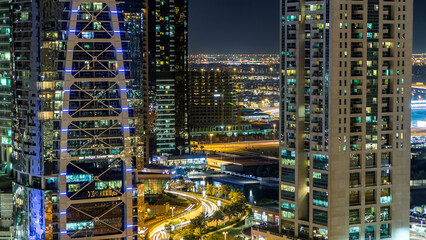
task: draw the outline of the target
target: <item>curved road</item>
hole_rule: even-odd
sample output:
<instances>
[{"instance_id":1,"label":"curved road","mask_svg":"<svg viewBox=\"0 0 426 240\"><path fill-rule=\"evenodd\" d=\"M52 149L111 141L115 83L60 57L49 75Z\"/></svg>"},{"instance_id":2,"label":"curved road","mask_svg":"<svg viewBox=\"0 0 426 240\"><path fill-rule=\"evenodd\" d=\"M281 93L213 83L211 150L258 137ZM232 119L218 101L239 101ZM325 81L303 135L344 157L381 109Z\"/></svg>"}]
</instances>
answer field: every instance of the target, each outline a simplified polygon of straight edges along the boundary
<instances>
[{"instance_id":1,"label":"curved road","mask_svg":"<svg viewBox=\"0 0 426 240\"><path fill-rule=\"evenodd\" d=\"M213 202L189 193L173 191L165 191L167 192L184 198L191 199L196 201L201 202L202 207L195 208L193 207L183 213L179 215L174 217L173 220L177 220L185 217L191 215L190 218L193 218L200 215L205 212L209 218L211 216L220 208ZM169 236L168 235L165 228L166 221L159 224L152 229L149 234L149 239L158 240L167 240ZM188 226L190 224L190 220L176 224L174 227L177 228Z\"/></svg>"},{"instance_id":2,"label":"curved road","mask_svg":"<svg viewBox=\"0 0 426 240\"><path fill-rule=\"evenodd\" d=\"M202 206L200 201L198 199L190 198L183 196L179 196L182 198L190 202L190 205L185 209L181 212L174 215L177 218L187 214L189 212L195 208L199 208ZM149 232L150 231L156 226L164 222L170 218L170 216L161 216L163 217L159 217L146 223L147 224L146 226Z\"/></svg>"}]
</instances>

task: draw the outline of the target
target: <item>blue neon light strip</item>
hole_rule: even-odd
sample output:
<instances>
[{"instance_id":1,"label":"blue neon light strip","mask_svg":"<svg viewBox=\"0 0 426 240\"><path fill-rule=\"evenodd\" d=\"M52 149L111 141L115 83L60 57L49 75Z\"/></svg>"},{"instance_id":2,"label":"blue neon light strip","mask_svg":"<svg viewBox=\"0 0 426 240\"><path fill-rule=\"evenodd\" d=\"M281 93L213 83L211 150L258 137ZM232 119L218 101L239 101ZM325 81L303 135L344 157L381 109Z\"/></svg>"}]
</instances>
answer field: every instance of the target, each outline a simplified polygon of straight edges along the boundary
<instances>
[{"instance_id":1,"label":"blue neon light strip","mask_svg":"<svg viewBox=\"0 0 426 240\"><path fill-rule=\"evenodd\" d=\"M61 234L67 234L67 231L61 231Z\"/></svg>"},{"instance_id":2,"label":"blue neon light strip","mask_svg":"<svg viewBox=\"0 0 426 240\"><path fill-rule=\"evenodd\" d=\"M129 224L128 223L127 228L131 228L135 225L132 224Z\"/></svg>"},{"instance_id":3,"label":"blue neon light strip","mask_svg":"<svg viewBox=\"0 0 426 240\"><path fill-rule=\"evenodd\" d=\"M64 132L68 132L68 129L63 129L60 131Z\"/></svg>"},{"instance_id":4,"label":"blue neon light strip","mask_svg":"<svg viewBox=\"0 0 426 240\"><path fill-rule=\"evenodd\" d=\"M79 10L77 9L72 9L71 12L74 13L78 13Z\"/></svg>"},{"instance_id":5,"label":"blue neon light strip","mask_svg":"<svg viewBox=\"0 0 426 240\"><path fill-rule=\"evenodd\" d=\"M125 72L125 69L120 69L117 71L121 72Z\"/></svg>"},{"instance_id":6,"label":"blue neon light strip","mask_svg":"<svg viewBox=\"0 0 426 240\"><path fill-rule=\"evenodd\" d=\"M61 192L60 195L66 195L66 192Z\"/></svg>"},{"instance_id":7,"label":"blue neon light strip","mask_svg":"<svg viewBox=\"0 0 426 240\"><path fill-rule=\"evenodd\" d=\"M131 168L128 168L127 167L126 172L130 172L134 169Z\"/></svg>"},{"instance_id":8,"label":"blue neon light strip","mask_svg":"<svg viewBox=\"0 0 426 240\"><path fill-rule=\"evenodd\" d=\"M61 149L61 152L63 152L67 151L67 148L63 148L65 149Z\"/></svg>"},{"instance_id":9,"label":"blue neon light strip","mask_svg":"<svg viewBox=\"0 0 426 240\"><path fill-rule=\"evenodd\" d=\"M65 72L70 73L73 71L70 69L66 69Z\"/></svg>"},{"instance_id":10,"label":"blue neon light strip","mask_svg":"<svg viewBox=\"0 0 426 240\"><path fill-rule=\"evenodd\" d=\"M111 14L117 14L119 12L116 10L111 10L111 12L110 10Z\"/></svg>"},{"instance_id":11,"label":"blue neon light strip","mask_svg":"<svg viewBox=\"0 0 426 240\"><path fill-rule=\"evenodd\" d=\"M121 109L123 110L128 110L129 108L128 107L124 107L124 108Z\"/></svg>"},{"instance_id":12,"label":"blue neon light strip","mask_svg":"<svg viewBox=\"0 0 426 240\"><path fill-rule=\"evenodd\" d=\"M126 129L130 129L130 127L128 126L126 126L122 128Z\"/></svg>"},{"instance_id":13,"label":"blue neon light strip","mask_svg":"<svg viewBox=\"0 0 426 240\"><path fill-rule=\"evenodd\" d=\"M122 31L118 30L114 30L114 33L120 33Z\"/></svg>"},{"instance_id":14,"label":"blue neon light strip","mask_svg":"<svg viewBox=\"0 0 426 240\"><path fill-rule=\"evenodd\" d=\"M66 215L68 213L65 211L61 211L60 214L62 215Z\"/></svg>"},{"instance_id":15,"label":"blue neon light strip","mask_svg":"<svg viewBox=\"0 0 426 240\"><path fill-rule=\"evenodd\" d=\"M61 174L60 172L60 176L66 176L66 172L62 172Z\"/></svg>"},{"instance_id":16,"label":"blue neon light strip","mask_svg":"<svg viewBox=\"0 0 426 240\"><path fill-rule=\"evenodd\" d=\"M61 111L65 112L69 112L69 109L64 109Z\"/></svg>"},{"instance_id":17,"label":"blue neon light strip","mask_svg":"<svg viewBox=\"0 0 426 240\"><path fill-rule=\"evenodd\" d=\"M124 51L121 49L117 49L117 51L116 49L117 53L122 53Z\"/></svg>"},{"instance_id":18,"label":"blue neon light strip","mask_svg":"<svg viewBox=\"0 0 426 240\"><path fill-rule=\"evenodd\" d=\"M127 89L125 88L123 88L119 90L123 91L127 91Z\"/></svg>"},{"instance_id":19,"label":"blue neon light strip","mask_svg":"<svg viewBox=\"0 0 426 240\"><path fill-rule=\"evenodd\" d=\"M69 32L71 33L75 33L77 31L74 29L70 29Z\"/></svg>"},{"instance_id":20,"label":"blue neon light strip","mask_svg":"<svg viewBox=\"0 0 426 240\"><path fill-rule=\"evenodd\" d=\"M133 190L133 187L128 187L125 189L129 191Z\"/></svg>"}]
</instances>

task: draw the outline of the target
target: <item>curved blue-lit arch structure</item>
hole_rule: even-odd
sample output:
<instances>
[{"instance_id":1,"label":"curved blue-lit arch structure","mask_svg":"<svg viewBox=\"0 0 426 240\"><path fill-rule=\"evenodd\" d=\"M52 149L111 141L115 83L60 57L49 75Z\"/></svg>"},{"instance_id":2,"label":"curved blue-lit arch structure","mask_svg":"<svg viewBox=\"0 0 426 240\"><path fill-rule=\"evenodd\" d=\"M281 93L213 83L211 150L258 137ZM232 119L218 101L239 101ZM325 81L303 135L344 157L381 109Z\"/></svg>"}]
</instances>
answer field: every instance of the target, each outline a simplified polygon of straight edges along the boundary
<instances>
[{"instance_id":1,"label":"curved blue-lit arch structure","mask_svg":"<svg viewBox=\"0 0 426 240\"><path fill-rule=\"evenodd\" d=\"M136 182L137 169L143 167L143 150L139 124L141 118L139 114L144 93L142 77L143 73L142 49L143 13L142 4L130 1L100 0L53 1L41 0L40 3L20 1L14 1L14 47L15 75L14 98L14 183L15 239L135 239L143 236L143 187ZM22 34L25 25L30 27L30 33Z\"/></svg>"}]
</instances>

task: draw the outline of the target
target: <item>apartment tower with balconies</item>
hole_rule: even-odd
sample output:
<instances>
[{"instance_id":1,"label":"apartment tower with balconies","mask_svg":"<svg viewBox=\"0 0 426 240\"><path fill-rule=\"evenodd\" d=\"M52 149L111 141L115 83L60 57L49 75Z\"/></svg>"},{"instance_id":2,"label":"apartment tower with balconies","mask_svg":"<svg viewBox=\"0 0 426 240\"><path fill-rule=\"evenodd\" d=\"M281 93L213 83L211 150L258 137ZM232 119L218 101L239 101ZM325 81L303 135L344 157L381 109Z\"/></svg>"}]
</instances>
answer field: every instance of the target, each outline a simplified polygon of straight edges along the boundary
<instances>
[{"instance_id":1,"label":"apartment tower with balconies","mask_svg":"<svg viewBox=\"0 0 426 240\"><path fill-rule=\"evenodd\" d=\"M282 46L281 116L280 129L281 133L280 150L280 232L305 239L363 239L409 239L410 168L411 74L412 33L413 22L412 18L413 0L282 0L281 36Z\"/></svg>"}]
</instances>

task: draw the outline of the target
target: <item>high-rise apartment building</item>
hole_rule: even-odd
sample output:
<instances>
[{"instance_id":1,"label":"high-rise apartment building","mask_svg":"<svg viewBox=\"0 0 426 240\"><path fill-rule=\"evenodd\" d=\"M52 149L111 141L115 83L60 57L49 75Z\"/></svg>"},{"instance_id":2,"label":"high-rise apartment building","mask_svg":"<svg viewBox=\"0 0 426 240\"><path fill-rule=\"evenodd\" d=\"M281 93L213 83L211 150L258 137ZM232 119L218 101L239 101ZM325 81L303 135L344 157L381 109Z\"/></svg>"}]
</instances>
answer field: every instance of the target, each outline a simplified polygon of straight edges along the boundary
<instances>
[{"instance_id":1,"label":"high-rise apartment building","mask_svg":"<svg viewBox=\"0 0 426 240\"><path fill-rule=\"evenodd\" d=\"M179 153L178 146L188 146L187 107L187 72L188 68L187 61L187 18L188 0L145 0L145 6L147 11L146 20L145 38L146 44L146 55L148 59L148 74L145 76L148 80L150 99L149 111L151 124L149 129L150 137L150 152L152 155L157 154L162 154Z\"/></svg>"},{"instance_id":2,"label":"high-rise apartment building","mask_svg":"<svg viewBox=\"0 0 426 240\"><path fill-rule=\"evenodd\" d=\"M1 166L0 172L10 172L11 158L12 149L11 108L12 95L11 90L11 67L10 63L11 61L10 54L11 50L10 45L11 32L10 11L10 0L2 0L0 3L0 75L0 138L0 154Z\"/></svg>"},{"instance_id":3,"label":"high-rise apartment building","mask_svg":"<svg viewBox=\"0 0 426 240\"><path fill-rule=\"evenodd\" d=\"M138 145L143 135L143 118L140 114L141 103L145 90L143 86L142 36L143 6L137 1L128 0L122 1L109 0L89 1L20 1L12 1L13 85L13 167L15 180L13 186L14 210L14 239L136 239L137 234L143 234L143 186L137 182L137 170L143 168L143 146Z\"/></svg>"},{"instance_id":4,"label":"high-rise apartment building","mask_svg":"<svg viewBox=\"0 0 426 240\"><path fill-rule=\"evenodd\" d=\"M188 114L191 133L195 132L199 134L203 133L208 134L214 131L228 131L228 126L235 126L237 122L238 112L237 103L236 86L235 81L232 76L226 71L190 71L188 85L189 92L188 97L189 101Z\"/></svg>"},{"instance_id":5,"label":"high-rise apartment building","mask_svg":"<svg viewBox=\"0 0 426 240\"><path fill-rule=\"evenodd\" d=\"M280 163L280 202L281 232L304 239L409 239L409 224L410 122L412 29L413 25L412 14L413 0L282 0L282 81Z\"/></svg>"}]
</instances>

